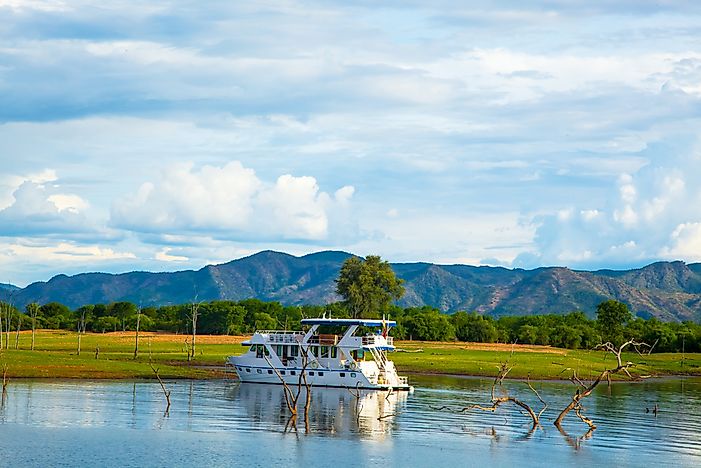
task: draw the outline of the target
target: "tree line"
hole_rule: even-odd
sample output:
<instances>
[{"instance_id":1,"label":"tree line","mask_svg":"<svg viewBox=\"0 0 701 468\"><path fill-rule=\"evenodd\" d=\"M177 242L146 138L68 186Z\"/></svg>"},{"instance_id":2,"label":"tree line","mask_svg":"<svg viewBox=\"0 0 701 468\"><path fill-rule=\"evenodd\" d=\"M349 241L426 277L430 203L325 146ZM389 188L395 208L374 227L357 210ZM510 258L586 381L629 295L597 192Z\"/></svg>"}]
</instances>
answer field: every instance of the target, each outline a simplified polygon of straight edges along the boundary
<instances>
[{"instance_id":1,"label":"tree line","mask_svg":"<svg viewBox=\"0 0 701 468\"><path fill-rule=\"evenodd\" d=\"M387 317L398 322L392 334L397 340L456 341L487 343L511 343L543 345L572 349L590 349L603 342L621 343L630 339L654 345L653 352L701 352L701 325L693 322L674 323L633 317L627 306L620 302L610 300L601 303L597 308L596 318L590 318L583 312L577 311L561 315L550 314L546 315L492 317L464 311L446 314L430 306L402 308L392 304L386 308ZM80 330L100 333L119 331L157 331L184 334L192 333L192 304L168 305L142 308L131 302L122 301L109 304L86 305L73 310L60 303L28 304L23 312L5 302L0 302L0 327L8 335L15 330L47 329ZM319 317L348 318L355 315L344 301L325 305L284 306L278 302L265 302L255 298L238 301L211 301L198 303L197 333L239 335L265 329L301 329L301 319Z\"/></svg>"}]
</instances>

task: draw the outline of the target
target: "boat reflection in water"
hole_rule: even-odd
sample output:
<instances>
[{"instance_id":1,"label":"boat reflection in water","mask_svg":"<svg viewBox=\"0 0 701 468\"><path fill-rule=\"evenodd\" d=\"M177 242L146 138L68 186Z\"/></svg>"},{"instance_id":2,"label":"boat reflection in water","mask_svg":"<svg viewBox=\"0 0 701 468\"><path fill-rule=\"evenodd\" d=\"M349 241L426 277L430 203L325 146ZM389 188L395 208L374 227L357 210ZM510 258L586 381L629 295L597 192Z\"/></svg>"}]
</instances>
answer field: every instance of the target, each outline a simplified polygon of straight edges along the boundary
<instances>
[{"instance_id":1,"label":"boat reflection in water","mask_svg":"<svg viewBox=\"0 0 701 468\"><path fill-rule=\"evenodd\" d=\"M374 390L360 390L341 388L319 388L311 388L311 402L308 415L309 431L321 435L336 436L354 434L370 435L374 440L390 434L396 423L396 416L405 408L408 396L408 392L393 392ZM284 395L284 388L280 385L241 383L231 389L229 397L238 401L238 405L246 410L249 423L263 425L273 430L285 431L290 429L290 413ZM300 430L305 430L304 406L306 398L306 390L302 388L298 403L298 425ZM297 387L290 387L296 393Z\"/></svg>"}]
</instances>

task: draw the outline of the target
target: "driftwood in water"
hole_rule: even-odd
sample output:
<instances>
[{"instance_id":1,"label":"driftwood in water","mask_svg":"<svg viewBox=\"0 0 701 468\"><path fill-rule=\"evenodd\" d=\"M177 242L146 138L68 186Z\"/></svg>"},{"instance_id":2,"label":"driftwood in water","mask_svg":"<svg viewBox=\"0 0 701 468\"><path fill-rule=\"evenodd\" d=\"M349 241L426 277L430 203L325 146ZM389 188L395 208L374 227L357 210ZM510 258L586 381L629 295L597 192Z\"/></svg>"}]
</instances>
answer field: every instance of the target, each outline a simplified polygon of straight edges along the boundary
<instances>
[{"instance_id":1,"label":"driftwood in water","mask_svg":"<svg viewBox=\"0 0 701 468\"><path fill-rule=\"evenodd\" d=\"M645 343L636 342L635 340L629 340L617 348L612 343L608 342L599 345L594 349L601 349L611 353L616 357L617 363L616 367L602 371L595 380L587 385L578 377L575 370L570 380L577 386L576 391L572 398L572 400L562 411L557 418L554 423L560 430L562 422L569 412L573 410L579 419L590 427L590 431L597 427L592 420L583 414L582 400L590 395L599 384L605 379L610 387L611 381L611 376L620 373L624 373L628 378L633 379L633 377L628 370L636 364L629 361L623 364L621 355L625 348L632 345L640 355L640 347L645 347L651 350L651 347Z\"/></svg>"},{"instance_id":2,"label":"driftwood in water","mask_svg":"<svg viewBox=\"0 0 701 468\"><path fill-rule=\"evenodd\" d=\"M445 406L435 409L440 410L449 410L462 413L474 409L485 411L494 412L502 405L506 403L510 403L519 407L531 418L532 426L529 433L534 431L540 424L541 417L548 407L546 403L528 379L526 383L529 388L536 396L542 405L542 408L536 413L531 406L519 399L510 395L503 385L503 381L512 369L509 365L507 360L500 364L498 373L491 387L491 397L490 401L491 405L486 406L477 404L470 405L457 410L451 410L451 408Z\"/></svg>"},{"instance_id":3,"label":"driftwood in water","mask_svg":"<svg viewBox=\"0 0 701 468\"><path fill-rule=\"evenodd\" d=\"M523 409L530 417L532 421L531 432L539 426L541 417L548 406L547 404L531 384L528 378L527 385L531 391L535 394L544 407L537 413L526 403L510 395L503 386L503 381L508 374L513 368L508 366L508 361L500 365L499 372L492 385L491 394L491 406L471 405L467 408L495 412L499 406L505 403L511 403ZM499 388L501 394L497 396L497 388Z\"/></svg>"},{"instance_id":4,"label":"driftwood in water","mask_svg":"<svg viewBox=\"0 0 701 468\"><path fill-rule=\"evenodd\" d=\"M305 348L300 345L300 351L302 362L302 368L297 380L296 390L293 390L280 373L278 369L273 365L268 356L264 353L263 357L274 372L283 386L283 393L287 407L291 414L290 419L285 427L290 426L296 430L296 418L298 414L298 402L303 386L306 390L306 396L304 409L305 419L305 426L306 432L309 432L309 410L311 403L311 384L307 379L307 375L306 370L309 364L308 353L309 347Z\"/></svg>"},{"instance_id":5,"label":"driftwood in water","mask_svg":"<svg viewBox=\"0 0 701 468\"><path fill-rule=\"evenodd\" d=\"M171 405L170 397L171 393L170 390L167 390L159 374L159 370L154 367L152 363L149 364L157 379L161 387L166 400L167 405L164 414L167 416L169 412L169 409Z\"/></svg>"}]
</instances>

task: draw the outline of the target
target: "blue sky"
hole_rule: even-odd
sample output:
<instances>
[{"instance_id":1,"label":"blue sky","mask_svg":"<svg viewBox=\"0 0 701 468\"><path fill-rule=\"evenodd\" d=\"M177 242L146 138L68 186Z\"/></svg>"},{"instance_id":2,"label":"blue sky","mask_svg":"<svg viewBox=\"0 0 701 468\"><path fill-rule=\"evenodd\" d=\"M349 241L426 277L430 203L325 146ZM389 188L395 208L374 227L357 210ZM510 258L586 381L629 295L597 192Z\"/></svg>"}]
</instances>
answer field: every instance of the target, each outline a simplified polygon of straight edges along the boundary
<instances>
[{"instance_id":1,"label":"blue sky","mask_svg":"<svg viewBox=\"0 0 701 468\"><path fill-rule=\"evenodd\" d=\"M23 285L59 274L90 271L177 270L223 262L269 248L298 255L327 248L382 256L390 260L499 265L528 268L552 264L585 269L634 267L658 260L701 261L701 7L682 1L401 2L265 1L257 2L0 0L0 275L0 281Z\"/></svg>"}]
</instances>

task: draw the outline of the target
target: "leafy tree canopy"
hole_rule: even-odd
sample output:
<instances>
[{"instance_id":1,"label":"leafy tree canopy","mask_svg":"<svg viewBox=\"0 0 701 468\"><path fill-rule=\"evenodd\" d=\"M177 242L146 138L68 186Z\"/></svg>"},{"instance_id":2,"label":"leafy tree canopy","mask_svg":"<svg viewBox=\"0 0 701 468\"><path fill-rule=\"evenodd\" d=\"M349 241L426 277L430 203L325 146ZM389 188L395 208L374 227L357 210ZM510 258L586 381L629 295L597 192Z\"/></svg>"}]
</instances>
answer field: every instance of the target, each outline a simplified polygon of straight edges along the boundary
<instances>
[{"instance_id":1,"label":"leafy tree canopy","mask_svg":"<svg viewBox=\"0 0 701 468\"><path fill-rule=\"evenodd\" d=\"M389 263L378 256L370 255L363 260L357 257L351 257L345 261L341 269L337 281L337 293L342 296L353 318L366 318L375 317L387 312L393 300L401 298L404 293L403 280L397 278Z\"/></svg>"}]
</instances>

